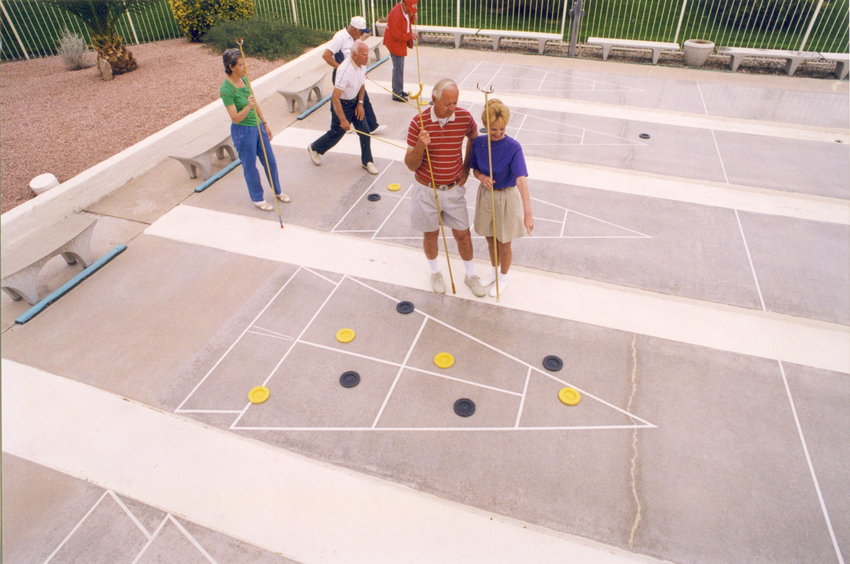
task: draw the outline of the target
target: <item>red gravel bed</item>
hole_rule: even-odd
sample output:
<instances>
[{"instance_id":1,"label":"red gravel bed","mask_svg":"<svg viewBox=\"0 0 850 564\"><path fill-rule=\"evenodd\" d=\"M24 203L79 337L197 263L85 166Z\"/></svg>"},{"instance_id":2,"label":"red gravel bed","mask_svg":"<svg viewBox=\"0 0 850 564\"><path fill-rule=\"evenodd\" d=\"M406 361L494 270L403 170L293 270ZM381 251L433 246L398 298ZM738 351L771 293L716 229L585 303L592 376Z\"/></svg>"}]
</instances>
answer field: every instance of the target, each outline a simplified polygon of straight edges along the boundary
<instances>
[{"instance_id":1,"label":"red gravel bed","mask_svg":"<svg viewBox=\"0 0 850 564\"><path fill-rule=\"evenodd\" d=\"M74 71L67 71L60 57L53 57L0 63L0 191L3 213L34 197L28 183L39 174L52 173L62 182L103 161L217 99L220 86L225 77L220 57L200 44L191 44L185 38L129 47L139 65L137 70L103 81L95 67ZM247 62L250 78L254 80L285 63L281 60L272 62L249 58Z\"/></svg>"}]
</instances>

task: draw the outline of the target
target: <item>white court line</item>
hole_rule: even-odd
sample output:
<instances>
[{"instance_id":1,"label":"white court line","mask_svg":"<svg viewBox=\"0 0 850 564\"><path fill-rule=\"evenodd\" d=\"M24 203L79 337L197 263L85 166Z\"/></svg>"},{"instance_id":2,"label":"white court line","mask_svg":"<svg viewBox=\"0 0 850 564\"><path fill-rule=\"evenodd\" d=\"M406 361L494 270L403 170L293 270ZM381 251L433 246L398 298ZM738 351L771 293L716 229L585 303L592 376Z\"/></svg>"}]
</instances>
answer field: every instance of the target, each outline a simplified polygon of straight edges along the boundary
<instances>
[{"instance_id":1,"label":"white court line","mask_svg":"<svg viewBox=\"0 0 850 564\"><path fill-rule=\"evenodd\" d=\"M700 98L701 101L706 115L710 115L705 101L704 98L699 81L696 81L696 84Z\"/></svg>"},{"instance_id":2,"label":"white court line","mask_svg":"<svg viewBox=\"0 0 850 564\"><path fill-rule=\"evenodd\" d=\"M55 556L86 520L105 497L109 494L109 490L106 490L97 501L72 529L64 539L48 557L44 562L44 564L48 564L53 557ZM150 538L149 533L146 537Z\"/></svg>"},{"instance_id":3,"label":"white court line","mask_svg":"<svg viewBox=\"0 0 850 564\"><path fill-rule=\"evenodd\" d=\"M764 312L766 309L762 294L756 273L743 229L737 209L735 213L736 218L745 248L751 270L762 308Z\"/></svg>"},{"instance_id":4,"label":"white court line","mask_svg":"<svg viewBox=\"0 0 850 564\"><path fill-rule=\"evenodd\" d=\"M726 184L729 184L729 179L725 167L720 149L715 135L714 130L711 130L712 139L713 139L718 157Z\"/></svg>"},{"instance_id":5,"label":"white court line","mask_svg":"<svg viewBox=\"0 0 850 564\"><path fill-rule=\"evenodd\" d=\"M519 429L521 417L523 410L531 375L531 368L529 367L526 378L522 394L521 399L520 405L518 409L516 421L514 427Z\"/></svg>"},{"instance_id":6,"label":"white court line","mask_svg":"<svg viewBox=\"0 0 850 564\"><path fill-rule=\"evenodd\" d=\"M193 545L211 564L217 564L217 562L189 532L182 524L169 513L168 517L171 521L180 531Z\"/></svg>"},{"instance_id":7,"label":"white court line","mask_svg":"<svg viewBox=\"0 0 850 564\"><path fill-rule=\"evenodd\" d=\"M305 268L305 270L324 280L333 285L337 285L339 283L321 274L315 270L309 268Z\"/></svg>"},{"instance_id":8,"label":"white court line","mask_svg":"<svg viewBox=\"0 0 850 564\"><path fill-rule=\"evenodd\" d=\"M469 432L522 432L545 431L589 431L614 430L655 429L655 425L635 425L563 426L499 427L280 427L276 426L264 427L247 426L243 427L235 427L231 430L248 431L281 431L304 432L322 431L329 432Z\"/></svg>"},{"instance_id":9,"label":"white court line","mask_svg":"<svg viewBox=\"0 0 850 564\"><path fill-rule=\"evenodd\" d=\"M270 338L291 342L295 339L290 337L280 336L275 335L264 332L254 331L250 331L247 333Z\"/></svg>"},{"instance_id":10,"label":"white court line","mask_svg":"<svg viewBox=\"0 0 850 564\"><path fill-rule=\"evenodd\" d=\"M398 382L406 364L423 331L428 320L426 317L422 323L406 354L402 364L399 368L392 384L380 408L372 425L372 429L376 427L395 388Z\"/></svg>"},{"instance_id":11,"label":"white court line","mask_svg":"<svg viewBox=\"0 0 850 564\"><path fill-rule=\"evenodd\" d=\"M179 405L174 412L179 413L185 404L226 357L241 339L251 328L262 315L280 293L286 288L289 283L301 269L300 266L290 277L287 281L263 309L257 315L222 356L199 382Z\"/></svg>"},{"instance_id":12,"label":"white court line","mask_svg":"<svg viewBox=\"0 0 850 564\"><path fill-rule=\"evenodd\" d=\"M280 333L267 329L256 326L253 326L252 329L256 330L260 334L265 334L269 336L274 336L289 340L294 340L294 338L281 333Z\"/></svg>"},{"instance_id":13,"label":"white court line","mask_svg":"<svg viewBox=\"0 0 850 564\"><path fill-rule=\"evenodd\" d=\"M541 374L565 385L574 388L586 396L596 400L609 407L631 418L637 419L646 425L655 428L654 425L641 418L606 401L584 389L560 379L545 371L481 340L468 333L416 308L415 312L461 335L490 350ZM400 300L382 291L352 277L351 280L360 284L376 293L385 297L397 303ZM474 384L472 381L467 383ZM413 370L417 369L409 368Z\"/></svg>"},{"instance_id":14,"label":"white court line","mask_svg":"<svg viewBox=\"0 0 850 564\"><path fill-rule=\"evenodd\" d=\"M412 184L405 193L405 194L399 197L395 205L390 212L385 218L377 229L372 236L373 240L377 235L382 229L387 222L395 213L397 209L402 202L412 189Z\"/></svg>"},{"instance_id":15,"label":"white court line","mask_svg":"<svg viewBox=\"0 0 850 564\"><path fill-rule=\"evenodd\" d=\"M844 564L844 560L828 513L810 455L790 389L782 361L778 361L779 366L785 388L798 433L808 466L813 483L820 505L834 548L839 563Z\"/></svg>"},{"instance_id":16,"label":"white court line","mask_svg":"<svg viewBox=\"0 0 850 564\"><path fill-rule=\"evenodd\" d=\"M385 167L380 173L352 205L349 209L331 230L333 232L345 219L348 215L361 200L371 191L373 187L383 175L390 167Z\"/></svg>"},{"instance_id":17,"label":"white court line","mask_svg":"<svg viewBox=\"0 0 850 564\"><path fill-rule=\"evenodd\" d=\"M338 289L345 277L337 284L336 284L323 302L290 347L286 351L280 360L269 373L261 385L266 386L275 373L283 363L288 356L300 341L304 334L308 329L327 303ZM251 406L252 404L249 400L243 409L231 425L231 429L235 427ZM271 302L265 306L268 307Z\"/></svg>"},{"instance_id":18,"label":"white court line","mask_svg":"<svg viewBox=\"0 0 850 564\"><path fill-rule=\"evenodd\" d=\"M168 521L169 516L167 513L161 522L153 534L153 535L148 538L148 540L134 559L131 564L137 564L142 557L146 551L151 545L158 535L164 526Z\"/></svg>"},{"instance_id":19,"label":"white court line","mask_svg":"<svg viewBox=\"0 0 850 564\"><path fill-rule=\"evenodd\" d=\"M428 375L474 386L505 394L521 397L521 393L503 389L452 376L410 366L407 366L406 369Z\"/></svg>"},{"instance_id":20,"label":"white court line","mask_svg":"<svg viewBox=\"0 0 850 564\"><path fill-rule=\"evenodd\" d=\"M113 491L108 490L108 492L113 499L125 513L133 522L145 536L146 538L151 539L152 535L143 525L138 519Z\"/></svg>"}]
</instances>

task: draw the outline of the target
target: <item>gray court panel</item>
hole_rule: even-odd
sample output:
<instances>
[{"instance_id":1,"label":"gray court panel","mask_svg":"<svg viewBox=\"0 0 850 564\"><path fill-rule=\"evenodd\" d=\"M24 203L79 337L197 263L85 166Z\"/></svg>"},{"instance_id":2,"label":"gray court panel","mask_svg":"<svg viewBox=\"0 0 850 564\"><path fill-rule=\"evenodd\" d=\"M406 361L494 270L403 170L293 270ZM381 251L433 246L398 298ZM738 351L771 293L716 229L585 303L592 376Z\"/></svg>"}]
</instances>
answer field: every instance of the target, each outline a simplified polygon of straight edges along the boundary
<instances>
[{"instance_id":1,"label":"gray court panel","mask_svg":"<svg viewBox=\"0 0 850 564\"><path fill-rule=\"evenodd\" d=\"M848 200L850 196L850 148L844 144L776 138L747 134L716 131L715 135L728 179L731 183Z\"/></svg>"},{"instance_id":2,"label":"gray court panel","mask_svg":"<svg viewBox=\"0 0 850 564\"><path fill-rule=\"evenodd\" d=\"M251 406L236 427L370 427L376 417L398 371L398 367L362 358L317 348L299 343L288 356L267 385L270 391L270 398L261 404ZM351 389L340 386L340 376L347 371L359 372L361 378L360 383Z\"/></svg>"},{"instance_id":3,"label":"gray court panel","mask_svg":"<svg viewBox=\"0 0 850 564\"><path fill-rule=\"evenodd\" d=\"M777 362L639 336L635 407L660 429L641 431L637 441L638 463L636 486L643 505L642 517L635 539L635 551L680 562L834 562L835 555L818 501Z\"/></svg>"},{"instance_id":4,"label":"gray court panel","mask_svg":"<svg viewBox=\"0 0 850 564\"><path fill-rule=\"evenodd\" d=\"M846 517L850 512L850 483L847 479L847 470L850 466L850 416L850 378L845 374L785 363L783 366L802 431L826 509L844 560L850 562L850 521Z\"/></svg>"},{"instance_id":5,"label":"gray court panel","mask_svg":"<svg viewBox=\"0 0 850 564\"><path fill-rule=\"evenodd\" d=\"M766 309L809 319L817 319L850 325L850 226L759 214L739 212L742 225L764 301Z\"/></svg>"},{"instance_id":6,"label":"gray court panel","mask_svg":"<svg viewBox=\"0 0 850 564\"><path fill-rule=\"evenodd\" d=\"M532 196L615 225L600 224L581 216L576 216L580 222L571 227L571 213L567 214L567 224L576 238L541 239L523 238L512 244L515 264L677 295L752 308L761 308L744 246L733 210L591 189L543 182L533 182L530 187ZM652 238L577 238L597 235L592 229L609 229L604 235L632 237L644 233ZM533 211L538 202L532 202Z\"/></svg>"},{"instance_id":7,"label":"gray court panel","mask_svg":"<svg viewBox=\"0 0 850 564\"><path fill-rule=\"evenodd\" d=\"M261 386L292 345L293 342L251 332L243 336L204 380L200 386L180 408L187 410L201 409L208 410L242 410L248 402L248 392L256 386Z\"/></svg>"},{"instance_id":8,"label":"gray court panel","mask_svg":"<svg viewBox=\"0 0 850 564\"><path fill-rule=\"evenodd\" d=\"M302 340L339 350L397 363L401 363L412 345L423 320L419 315L404 315L396 312L397 301L377 293L347 278L340 284L339 288L328 301L304 334ZM340 343L336 338L337 332L344 328L355 331L355 339L348 343Z\"/></svg>"},{"instance_id":9,"label":"gray court panel","mask_svg":"<svg viewBox=\"0 0 850 564\"><path fill-rule=\"evenodd\" d=\"M846 94L792 90L772 89L739 85L708 82L700 82L699 86L704 99L708 114L716 116L725 116L742 119L752 119L780 123L792 123L846 129L850 123L850 103Z\"/></svg>"},{"instance_id":10,"label":"gray court panel","mask_svg":"<svg viewBox=\"0 0 850 564\"><path fill-rule=\"evenodd\" d=\"M140 564L164 564L172 562L179 562L183 564L209 564L209 561L178 528L174 523L168 520L138 560L134 561Z\"/></svg>"},{"instance_id":11,"label":"gray court panel","mask_svg":"<svg viewBox=\"0 0 850 564\"><path fill-rule=\"evenodd\" d=\"M103 489L3 451L2 458L2 475L3 558L6 562L27 563L44 563L103 494Z\"/></svg>"},{"instance_id":12,"label":"gray court panel","mask_svg":"<svg viewBox=\"0 0 850 564\"><path fill-rule=\"evenodd\" d=\"M498 388L516 393L522 393L528 367L496 350L437 322L430 320L425 326L407 363L410 367ZM454 356L454 364L448 368L441 368L436 365L434 359L438 353L448 353ZM470 292L464 284L462 291Z\"/></svg>"},{"instance_id":13,"label":"gray court panel","mask_svg":"<svg viewBox=\"0 0 850 564\"><path fill-rule=\"evenodd\" d=\"M520 403L519 397L475 386L461 382L450 381L431 375L405 369L394 390L378 423L378 427L464 427L513 427L515 422ZM456 414L453 408L455 401L462 398L471 399L476 405L475 413L468 417L462 417Z\"/></svg>"},{"instance_id":14,"label":"gray court panel","mask_svg":"<svg viewBox=\"0 0 850 564\"><path fill-rule=\"evenodd\" d=\"M526 156L559 160L703 180L724 182L722 166L710 131L635 121L568 114L552 115L544 111L516 108L511 111L529 115L516 138L521 144ZM643 140L638 136L643 133L651 134L651 139ZM583 142L574 136L585 129ZM689 139L687 143L682 142L683 134ZM518 118L512 115L512 122Z\"/></svg>"}]
</instances>

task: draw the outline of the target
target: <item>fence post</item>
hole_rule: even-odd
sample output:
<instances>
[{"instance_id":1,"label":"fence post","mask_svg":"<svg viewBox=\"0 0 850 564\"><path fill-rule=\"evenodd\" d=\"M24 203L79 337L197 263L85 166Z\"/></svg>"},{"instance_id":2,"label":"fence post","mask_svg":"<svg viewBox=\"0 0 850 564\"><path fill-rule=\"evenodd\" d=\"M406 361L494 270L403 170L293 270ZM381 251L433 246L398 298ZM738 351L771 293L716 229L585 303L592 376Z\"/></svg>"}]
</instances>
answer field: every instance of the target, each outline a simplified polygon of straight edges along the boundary
<instances>
[{"instance_id":1,"label":"fence post","mask_svg":"<svg viewBox=\"0 0 850 564\"><path fill-rule=\"evenodd\" d=\"M817 6L807 30L803 39L800 46L799 52L802 52L808 39L811 32L816 21L822 6L824 0L820 0Z\"/></svg>"},{"instance_id":2,"label":"fence post","mask_svg":"<svg viewBox=\"0 0 850 564\"><path fill-rule=\"evenodd\" d=\"M575 57L580 21L584 14L582 7L583 0L575 0L572 11L569 12L572 17L572 26L568 56ZM566 6L566 0L565 1Z\"/></svg>"},{"instance_id":3,"label":"fence post","mask_svg":"<svg viewBox=\"0 0 850 564\"><path fill-rule=\"evenodd\" d=\"M136 45L140 43L134 26L133 21L129 12L125 12L130 25L135 41Z\"/></svg>"},{"instance_id":4,"label":"fence post","mask_svg":"<svg viewBox=\"0 0 850 564\"><path fill-rule=\"evenodd\" d=\"M5 16L12 30L14 35L18 42L27 60L31 59L30 58L24 45L17 31L11 18L5 8L1 0L0 1L0 8Z\"/></svg>"},{"instance_id":5,"label":"fence post","mask_svg":"<svg viewBox=\"0 0 850 564\"><path fill-rule=\"evenodd\" d=\"M291 0L291 2L293 17L295 25L298 25L298 21L296 7L295 0Z\"/></svg>"},{"instance_id":6,"label":"fence post","mask_svg":"<svg viewBox=\"0 0 850 564\"><path fill-rule=\"evenodd\" d=\"M674 38L674 43L678 43L678 38L683 20L688 0L684 0L683 5L678 22Z\"/></svg>"}]
</instances>

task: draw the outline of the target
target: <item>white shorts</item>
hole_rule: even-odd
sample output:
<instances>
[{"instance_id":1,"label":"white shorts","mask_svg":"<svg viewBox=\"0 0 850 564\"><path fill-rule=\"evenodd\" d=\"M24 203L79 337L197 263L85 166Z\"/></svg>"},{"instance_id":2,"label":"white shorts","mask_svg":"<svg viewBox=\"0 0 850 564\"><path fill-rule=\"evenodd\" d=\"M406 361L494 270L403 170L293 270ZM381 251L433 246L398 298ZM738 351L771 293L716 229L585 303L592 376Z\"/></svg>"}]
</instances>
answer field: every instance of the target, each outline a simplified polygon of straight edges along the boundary
<instances>
[{"instance_id":1,"label":"white shorts","mask_svg":"<svg viewBox=\"0 0 850 564\"><path fill-rule=\"evenodd\" d=\"M425 233L439 230L440 224L434 195L435 191L432 187L424 186L415 181L411 194L410 216L412 229ZM437 194L443 225L453 230L467 230L470 225L470 216L465 197L466 186L457 185L448 190L436 190Z\"/></svg>"}]
</instances>

